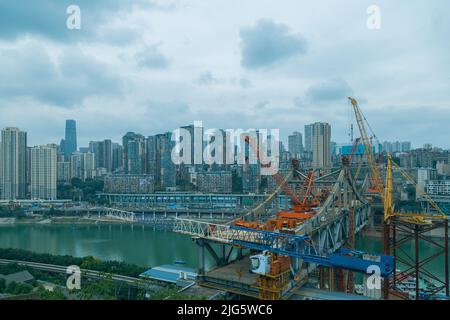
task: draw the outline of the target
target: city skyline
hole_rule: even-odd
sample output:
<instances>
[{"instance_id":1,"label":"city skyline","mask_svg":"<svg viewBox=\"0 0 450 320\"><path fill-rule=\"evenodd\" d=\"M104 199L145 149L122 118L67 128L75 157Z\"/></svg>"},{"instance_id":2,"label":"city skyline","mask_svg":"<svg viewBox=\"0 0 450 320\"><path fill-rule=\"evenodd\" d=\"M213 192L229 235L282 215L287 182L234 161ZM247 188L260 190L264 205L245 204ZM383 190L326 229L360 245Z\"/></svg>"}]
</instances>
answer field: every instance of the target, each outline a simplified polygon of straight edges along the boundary
<instances>
[{"instance_id":1,"label":"city skyline","mask_svg":"<svg viewBox=\"0 0 450 320\"><path fill-rule=\"evenodd\" d=\"M148 134L131 130L118 135L121 136L116 140L109 137L101 137L98 139L91 139L87 138L87 143L78 144L76 151L90 150L93 144L103 143L109 141L113 144L123 145L123 138L129 133L134 133L145 138L170 132L173 132L178 129L187 127L184 125L180 125L180 126L169 130L169 129L159 132L155 132ZM300 133L302 140L302 146L305 151L313 151L308 149L306 140L307 139L306 129L315 123L306 124L304 128L300 128L291 132L285 132L280 129L280 140L287 151L289 148L289 138L296 133ZM421 149L428 145L445 150L450 150L450 148L442 147L444 146L434 144L433 141L429 141L421 145L410 140L400 140L393 138L388 139L377 139L381 146L386 143L394 144L399 143L409 143L411 149ZM0 129L13 128L17 128L22 131L26 132L28 136L27 141L27 145L32 147L37 146L41 146L49 144L55 144L61 146L61 144L56 141L64 142L64 131L61 138L54 141L43 141L37 144L29 143L30 139L29 129L23 128L19 128L13 125L8 126L2 127ZM334 129L331 134L331 142L335 143L338 146L350 145L352 142L348 136L348 141L336 141L333 137ZM227 130L222 128L207 128L209 129ZM76 132L76 140L79 141L78 134ZM78 121L75 119L70 119L76 122L78 126ZM354 134L354 139L358 137L358 134ZM333 124L329 123L331 126L333 129ZM203 126L202 128L204 129L207 127ZM65 123L67 119L62 122Z\"/></svg>"},{"instance_id":2,"label":"city skyline","mask_svg":"<svg viewBox=\"0 0 450 320\"><path fill-rule=\"evenodd\" d=\"M412 140L416 147L428 143L450 149L447 124L450 120L448 61L445 54L448 50L447 34L450 24L445 15L450 5L445 0L431 3L381 2L381 30L369 30L366 25L369 2L347 1L348 7L332 1L321 1L315 4L284 0L282 5L267 1L245 1L239 15L231 2L201 3L188 0L160 1L136 1L94 6L90 1L78 1L83 18L80 31L66 29L66 9L70 1L48 1L21 11L16 1L3 1L0 5L0 85L0 127L16 126L29 132L31 146L59 141L64 131L63 119L75 119L84 130L79 133L79 145L108 138L119 142L124 132L133 131L150 135L201 119L207 127L226 128L281 128L284 142L290 132L299 131L306 123L329 122L336 134L333 141L349 141L349 128L347 95L353 95L358 99L380 140Z\"/></svg>"}]
</instances>

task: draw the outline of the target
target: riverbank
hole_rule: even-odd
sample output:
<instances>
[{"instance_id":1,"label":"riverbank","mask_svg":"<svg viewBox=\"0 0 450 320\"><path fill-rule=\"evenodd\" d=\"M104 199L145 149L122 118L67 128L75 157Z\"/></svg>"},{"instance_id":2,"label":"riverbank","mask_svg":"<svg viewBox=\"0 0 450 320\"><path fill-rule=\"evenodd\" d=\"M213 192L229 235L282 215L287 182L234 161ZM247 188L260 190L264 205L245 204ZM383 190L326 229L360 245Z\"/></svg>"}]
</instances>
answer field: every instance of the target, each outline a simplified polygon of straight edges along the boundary
<instances>
[{"instance_id":1,"label":"riverbank","mask_svg":"<svg viewBox=\"0 0 450 320\"><path fill-rule=\"evenodd\" d=\"M16 218L0 218L0 225L10 225L15 224L16 220Z\"/></svg>"},{"instance_id":2,"label":"riverbank","mask_svg":"<svg viewBox=\"0 0 450 320\"><path fill-rule=\"evenodd\" d=\"M15 248L27 250L39 253L46 253L58 255L70 255L78 257L93 256L103 260L110 260L123 261L143 266L157 266L167 264L172 264L176 261L184 261L188 267L198 267L198 248L189 236L177 234L165 229L150 224L96 223L92 222L75 224L66 223L34 224L29 223L0 226L0 248Z\"/></svg>"},{"instance_id":3,"label":"riverbank","mask_svg":"<svg viewBox=\"0 0 450 320\"><path fill-rule=\"evenodd\" d=\"M76 216L66 216L62 217L36 217L14 218L0 218L0 226L5 225L29 225L56 224L81 224L79 225L88 224L97 224L101 223L112 224L131 224L128 222L122 221L118 221L114 219L102 218L101 219L95 218L84 217Z\"/></svg>"}]
</instances>

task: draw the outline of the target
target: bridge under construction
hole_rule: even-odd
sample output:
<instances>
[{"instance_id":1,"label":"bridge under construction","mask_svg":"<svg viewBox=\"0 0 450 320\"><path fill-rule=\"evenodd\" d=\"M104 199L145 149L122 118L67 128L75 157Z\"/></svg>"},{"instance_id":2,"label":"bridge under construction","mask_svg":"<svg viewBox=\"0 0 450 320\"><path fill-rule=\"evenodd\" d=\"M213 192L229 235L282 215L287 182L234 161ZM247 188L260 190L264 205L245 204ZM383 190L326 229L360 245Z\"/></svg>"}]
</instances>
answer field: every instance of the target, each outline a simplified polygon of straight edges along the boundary
<instances>
[{"instance_id":1,"label":"bridge under construction","mask_svg":"<svg viewBox=\"0 0 450 320\"><path fill-rule=\"evenodd\" d=\"M286 223L286 227L269 231L261 228L246 228L244 221L271 221L270 216L266 209L274 197L268 196L268 200L252 210L240 221L234 221L226 225L220 225L185 219L176 219L175 231L192 236L199 248L199 281L202 285L255 298L279 299L288 297L290 292L306 283L311 274L319 274L319 282L322 288L327 287L331 289L335 286L350 288L353 280L351 275L353 271L366 273L367 268L372 265L376 265L383 271L381 276L389 276L393 271L393 259L386 256L371 254L354 250L354 236L368 225L371 207L364 195L367 181L358 186L349 167L345 167L340 170L316 179L322 194L328 194L320 206L316 207L312 217L290 226L287 218L280 221ZM290 257L288 265L268 277L250 272L251 268L250 252L265 252L281 257ZM298 190L295 185L303 184L308 177L296 172L297 179L286 180L292 190ZM210 271L205 271L205 257L206 251L212 256L216 266ZM283 185L275 190L275 194L281 191Z\"/></svg>"},{"instance_id":2,"label":"bridge under construction","mask_svg":"<svg viewBox=\"0 0 450 320\"><path fill-rule=\"evenodd\" d=\"M382 182L380 165L375 158L371 140L365 130L364 118L356 100L349 98L359 126L361 138L354 141L354 150L361 141L364 145L365 156L355 167L351 157L344 157L340 169L323 174L314 171L302 172L294 159L291 171L285 175L277 173L272 176L278 187L261 203L241 216L225 224L216 224L189 219L177 218L173 231L191 236L198 246L199 254L198 281L200 285L242 296L266 300L297 298L296 292L306 285L312 285L318 289L343 292L349 294L355 294L355 273L363 273L364 294L377 298L411 298L410 294L404 292L400 284L406 281L415 282L413 299L432 299L439 295L449 297L448 266L448 229L447 216L430 200L432 210L428 213L398 213L393 210L392 195L392 163L390 158L386 173L386 183ZM383 234L383 253L374 253L355 250L355 236L369 225L373 204L378 202L384 210ZM419 239L437 245L426 236L429 230L439 226L445 228L444 245L438 247L443 250L425 259L419 252ZM445 272L444 278L440 279L426 271L426 264L440 255L444 256L443 268ZM401 256L403 242L414 239L416 253L411 262ZM275 201L282 194L290 197L290 207L278 208ZM434 284L432 288L420 288L419 276L427 277ZM205 256L208 252L216 264L208 271L205 267ZM368 286L364 284L375 277L380 285ZM254 152L259 152L249 137L247 142ZM364 161L370 170L361 169Z\"/></svg>"}]
</instances>

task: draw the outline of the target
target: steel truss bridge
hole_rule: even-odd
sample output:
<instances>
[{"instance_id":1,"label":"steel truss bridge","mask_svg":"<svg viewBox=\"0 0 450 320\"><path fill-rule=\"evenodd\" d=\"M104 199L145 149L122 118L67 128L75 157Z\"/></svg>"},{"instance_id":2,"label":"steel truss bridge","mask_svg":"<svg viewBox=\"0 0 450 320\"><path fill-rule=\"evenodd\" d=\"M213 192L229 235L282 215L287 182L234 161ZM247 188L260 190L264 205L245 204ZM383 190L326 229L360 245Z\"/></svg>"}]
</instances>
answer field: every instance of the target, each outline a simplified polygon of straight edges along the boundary
<instances>
[{"instance_id":1,"label":"steel truss bridge","mask_svg":"<svg viewBox=\"0 0 450 320\"><path fill-rule=\"evenodd\" d=\"M314 217L298 225L295 230L295 234L291 235L241 228L230 225L213 224L186 219L176 219L174 230L176 232L192 236L199 246L199 276L207 278L205 268L205 248L214 259L217 267L224 266L232 262L234 248L238 249L238 258L242 256L242 249L248 249L261 251L266 250L276 253L293 257L293 271L302 278L305 278L319 266L334 266L363 272L367 266L363 260L357 262L353 261L353 267L336 262L343 256L359 252L343 249L346 244L351 248L354 244L354 236L368 225L371 212L371 208L365 196L369 184L368 175L358 182L354 178L352 171L349 167L345 166L340 169L315 179L313 184L322 190L326 191L327 196L323 200ZM279 186L272 194L266 196L266 200L248 212L245 217L248 220L261 220L274 214L274 203L282 191L283 184ZM303 183L307 176L295 170L286 176L283 183L295 188ZM371 265L379 263L379 266L384 267L383 263L388 264L392 263L391 257L376 255L367 258L371 261ZM392 271L392 266L387 266L383 276L388 276ZM230 284L224 282L225 287Z\"/></svg>"},{"instance_id":2,"label":"steel truss bridge","mask_svg":"<svg viewBox=\"0 0 450 320\"><path fill-rule=\"evenodd\" d=\"M119 221L132 223L137 221L137 213L122 210L111 208L97 207L99 208L90 208L89 211L91 213L91 217L92 217L92 213L94 213L93 218L98 218L96 219L100 220L103 218Z\"/></svg>"}]
</instances>

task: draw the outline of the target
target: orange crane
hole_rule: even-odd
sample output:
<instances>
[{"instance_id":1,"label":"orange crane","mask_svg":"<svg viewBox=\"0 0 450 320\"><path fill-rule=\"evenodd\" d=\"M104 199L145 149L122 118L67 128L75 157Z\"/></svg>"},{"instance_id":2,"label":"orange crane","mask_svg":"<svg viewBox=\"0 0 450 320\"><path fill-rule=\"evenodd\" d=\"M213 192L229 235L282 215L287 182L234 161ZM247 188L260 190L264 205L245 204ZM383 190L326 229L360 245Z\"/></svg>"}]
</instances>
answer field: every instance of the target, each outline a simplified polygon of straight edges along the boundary
<instances>
[{"instance_id":1,"label":"orange crane","mask_svg":"<svg viewBox=\"0 0 450 320\"><path fill-rule=\"evenodd\" d=\"M276 230L291 229L295 228L297 224L304 220L312 218L315 214L313 210L314 208L319 206L320 204L316 197L312 193L312 189L314 178L314 171L310 172L305 180L299 195L288 186L283 176L277 172L272 176L278 186L282 188L285 194L289 196L293 205L293 210L289 211L282 211L277 213L275 218L269 219L264 225L260 225L256 222L251 222L240 220L236 221L235 225L247 228L260 229L271 231ZM245 136L245 140L256 154L259 160L259 156L257 148L251 140L249 136Z\"/></svg>"},{"instance_id":2,"label":"orange crane","mask_svg":"<svg viewBox=\"0 0 450 320\"><path fill-rule=\"evenodd\" d=\"M316 197L312 193L312 187L314 179L314 173L312 170L308 175L303 183L308 185L302 187L300 199L302 199L302 201L298 203L293 203L293 211L281 212L277 213L277 217L281 218L290 219L296 219L303 220L311 218L314 216L313 208L317 208L320 204Z\"/></svg>"}]
</instances>

